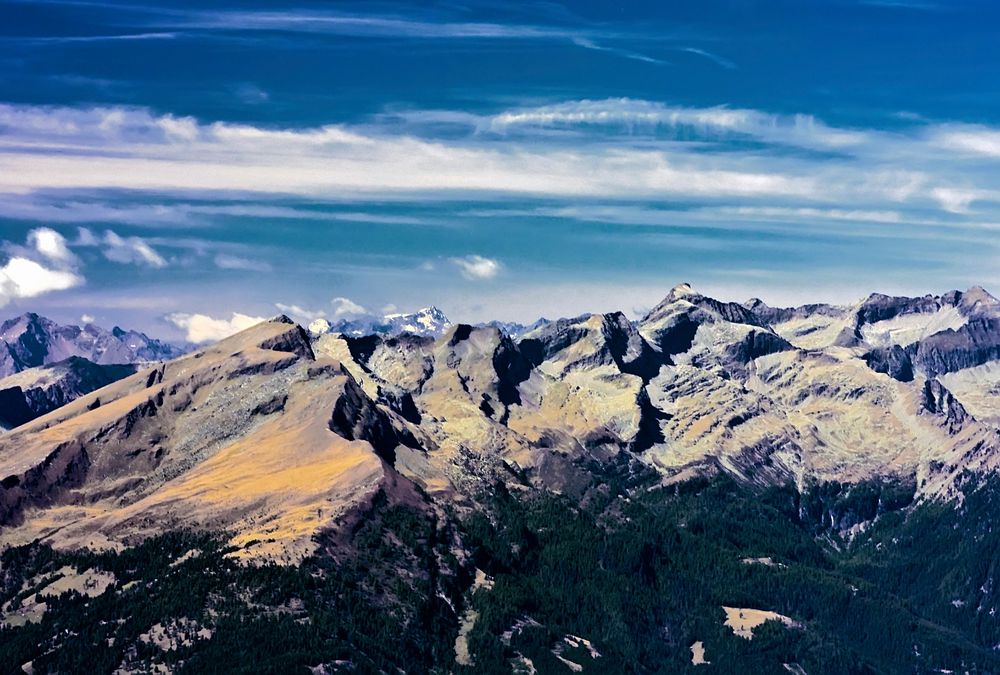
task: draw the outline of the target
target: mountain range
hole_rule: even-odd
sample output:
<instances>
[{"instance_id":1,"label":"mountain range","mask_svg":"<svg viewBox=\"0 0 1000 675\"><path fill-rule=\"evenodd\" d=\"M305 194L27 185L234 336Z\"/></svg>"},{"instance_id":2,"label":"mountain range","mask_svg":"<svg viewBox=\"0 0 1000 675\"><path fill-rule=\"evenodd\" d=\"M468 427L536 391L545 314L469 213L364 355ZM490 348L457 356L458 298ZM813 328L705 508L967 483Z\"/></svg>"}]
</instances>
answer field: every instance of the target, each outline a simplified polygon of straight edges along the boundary
<instances>
[{"instance_id":1,"label":"mountain range","mask_svg":"<svg viewBox=\"0 0 1000 675\"><path fill-rule=\"evenodd\" d=\"M27 313L0 324L0 339L5 345L0 351L0 377L4 377L27 369L55 363L71 357L81 357L100 365L160 361L177 357L184 352L183 348L150 338L142 333L116 327L109 331L90 323L81 327L73 325L64 326L33 313Z\"/></svg>"},{"instance_id":2,"label":"mountain range","mask_svg":"<svg viewBox=\"0 0 1000 675\"><path fill-rule=\"evenodd\" d=\"M442 335L453 325L440 309L432 306L410 313L391 313L380 316L368 315L337 320L331 323L325 319L317 319L308 326L312 334L339 333L355 337L374 334L383 335L398 335L402 333L434 337Z\"/></svg>"},{"instance_id":3,"label":"mountain range","mask_svg":"<svg viewBox=\"0 0 1000 675\"><path fill-rule=\"evenodd\" d=\"M298 325L284 315L187 354L136 333L58 327L32 314L2 324L12 375L122 363L130 367L91 375L95 387L64 388L44 413L0 435L0 521L4 568L0 664L55 672L98 663L80 656L82 643L95 644L108 672L211 671L236 644L261 673L309 667L315 672L807 672L1000 672L1000 586L995 578L1000 548L993 526L1000 501L1000 302L981 288L913 298L874 294L848 306L816 304L790 308L720 301L681 284L637 322L618 312L539 322L531 327L453 325L435 308L378 322ZM48 592L56 577L74 580L65 597Z\"/></svg>"},{"instance_id":4,"label":"mountain range","mask_svg":"<svg viewBox=\"0 0 1000 675\"><path fill-rule=\"evenodd\" d=\"M308 325L309 332L315 335L327 333L338 333L352 337L359 337L368 335L397 336L405 333L425 337L441 337L454 325L438 307L431 306L409 313L392 313L381 315L367 315L336 320L332 323L325 319L317 319ZM527 325L516 322L493 321L478 325L495 327L512 337L518 337L524 333L547 322L544 318Z\"/></svg>"}]
</instances>

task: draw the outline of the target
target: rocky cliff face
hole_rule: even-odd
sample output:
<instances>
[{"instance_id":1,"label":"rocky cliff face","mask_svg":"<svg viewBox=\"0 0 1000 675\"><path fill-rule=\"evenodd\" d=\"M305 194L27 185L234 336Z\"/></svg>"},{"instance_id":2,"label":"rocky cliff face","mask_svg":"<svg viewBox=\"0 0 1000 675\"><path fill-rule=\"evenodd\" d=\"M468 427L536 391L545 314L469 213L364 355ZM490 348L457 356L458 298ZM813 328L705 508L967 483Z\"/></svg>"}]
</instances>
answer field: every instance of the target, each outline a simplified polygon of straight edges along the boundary
<instances>
[{"instance_id":1,"label":"rocky cliff face","mask_svg":"<svg viewBox=\"0 0 1000 675\"><path fill-rule=\"evenodd\" d=\"M957 329L950 328L933 334L916 343L910 345L907 351L915 365L929 375L938 375L962 370L1000 359L1000 319L972 319Z\"/></svg>"},{"instance_id":2,"label":"rocky cliff face","mask_svg":"<svg viewBox=\"0 0 1000 675\"><path fill-rule=\"evenodd\" d=\"M742 305L709 299L684 284L634 325L621 313L587 315L540 324L517 339L495 326L451 326L441 337L309 334L283 316L192 354L138 372L0 436L0 518L6 524L5 543L44 536L65 545L94 541L113 545L154 526L227 529L248 557L306 556L318 534L340 528L378 492L427 508L469 509L493 485L534 486L586 498L601 490L608 471L656 470L664 486L723 471L740 482L764 485L793 484L812 493L851 494L850 485L904 485L918 499L952 495L977 476L992 475L1000 461L1000 342L996 301L979 289L915 299L872 296L851 307L815 305L775 310L756 300ZM826 519L848 529L861 511L849 510ZM823 501L824 514L841 508Z\"/></svg>"}]
</instances>

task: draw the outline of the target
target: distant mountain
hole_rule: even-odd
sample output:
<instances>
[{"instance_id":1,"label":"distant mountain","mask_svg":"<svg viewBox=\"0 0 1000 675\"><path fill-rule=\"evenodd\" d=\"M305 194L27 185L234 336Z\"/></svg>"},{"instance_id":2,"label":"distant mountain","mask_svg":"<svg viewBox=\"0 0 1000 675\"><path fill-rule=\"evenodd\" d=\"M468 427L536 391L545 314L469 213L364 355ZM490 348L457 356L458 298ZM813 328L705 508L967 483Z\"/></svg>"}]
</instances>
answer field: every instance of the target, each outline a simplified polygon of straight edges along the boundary
<instances>
[{"instance_id":1,"label":"distant mountain","mask_svg":"<svg viewBox=\"0 0 1000 675\"><path fill-rule=\"evenodd\" d=\"M873 294L855 304L846 306L810 305L793 308L772 308L755 299L744 304L747 309L774 328L776 332L797 346L805 348L843 347L866 350L862 358L874 369L904 381L912 380L917 372L932 376L944 376L1000 359L1000 302L981 287L974 287L966 291L952 291L939 296L930 295L914 298Z\"/></svg>"},{"instance_id":2,"label":"distant mountain","mask_svg":"<svg viewBox=\"0 0 1000 675\"><path fill-rule=\"evenodd\" d=\"M5 548L0 603L0 671L69 672L128 671L227 672L238 655L247 672L657 672L792 673L1000 672L1000 528L1000 303L982 288L911 298L875 294L845 306L814 304L785 308L721 301L681 284L637 322L616 311L545 321L526 331L500 325L452 325L435 309L306 330L281 316L176 359L152 365L0 435L0 548Z\"/></svg>"},{"instance_id":3,"label":"distant mountain","mask_svg":"<svg viewBox=\"0 0 1000 675\"><path fill-rule=\"evenodd\" d=\"M98 365L80 356L72 356L67 359L48 365L30 368L0 379L0 428L9 428L21 425L60 407L82 396L135 373L139 366L132 364Z\"/></svg>"},{"instance_id":4,"label":"distant mountain","mask_svg":"<svg viewBox=\"0 0 1000 675\"><path fill-rule=\"evenodd\" d=\"M332 323L324 319L318 319L309 325L310 332L317 335L330 332L353 336L376 335L393 336L405 333L422 336L439 337L453 325L440 309L430 306L411 313L393 313L380 316L366 316L336 321Z\"/></svg>"},{"instance_id":5,"label":"distant mountain","mask_svg":"<svg viewBox=\"0 0 1000 675\"><path fill-rule=\"evenodd\" d=\"M454 325L440 309L432 306L410 313L393 313L380 316L365 316L331 322L325 319L318 319L309 324L308 329L311 334L338 333L354 337L360 337L368 335L379 335L389 337L401 335L405 333L425 337L439 337ZM476 325L495 327L511 337L516 338L548 322L548 319L541 318L530 324L523 324L516 322L506 322L494 320Z\"/></svg>"},{"instance_id":6,"label":"distant mountain","mask_svg":"<svg viewBox=\"0 0 1000 675\"><path fill-rule=\"evenodd\" d=\"M184 352L183 348L151 338L140 332L115 327L110 331L93 324L87 324L82 327L74 325L60 325L35 313L27 313L0 323L0 378L28 369L56 363L75 356L102 365L150 362L175 358Z\"/></svg>"},{"instance_id":7,"label":"distant mountain","mask_svg":"<svg viewBox=\"0 0 1000 675\"><path fill-rule=\"evenodd\" d=\"M523 324L516 322L507 322L494 320L477 325L481 326L494 327L500 330L509 336L515 339L550 322L548 319L541 318L530 324Z\"/></svg>"}]
</instances>

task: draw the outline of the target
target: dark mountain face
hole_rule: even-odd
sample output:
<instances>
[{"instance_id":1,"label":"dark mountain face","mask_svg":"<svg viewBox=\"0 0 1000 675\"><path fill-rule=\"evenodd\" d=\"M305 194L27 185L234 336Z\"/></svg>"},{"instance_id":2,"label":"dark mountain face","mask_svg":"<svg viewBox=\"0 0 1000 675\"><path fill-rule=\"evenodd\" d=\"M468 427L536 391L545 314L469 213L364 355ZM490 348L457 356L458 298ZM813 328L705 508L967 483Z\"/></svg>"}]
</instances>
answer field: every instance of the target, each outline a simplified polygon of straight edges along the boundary
<instances>
[{"instance_id":1,"label":"dark mountain face","mask_svg":"<svg viewBox=\"0 0 1000 675\"><path fill-rule=\"evenodd\" d=\"M82 396L135 373L137 369L136 364L122 364L104 365L96 364L82 357L74 356L59 362L27 369L6 378L0 378L0 427L12 428L21 425L69 403Z\"/></svg>"},{"instance_id":2,"label":"dark mountain face","mask_svg":"<svg viewBox=\"0 0 1000 675\"><path fill-rule=\"evenodd\" d=\"M935 375L954 372L980 365L1000 358L1000 318L970 320L967 324L957 329L948 329L932 335L909 347L908 352L912 354L911 359L917 366L930 375Z\"/></svg>"},{"instance_id":3,"label":"dark mountain face","mask_svg":"<svg viewBox=\"0 0 1000 675\"><path fill-rule=\"evenodd\" d=\"M908 382L913 380L914 374L912 360L906 350L896 344L889 347L877 348L865 354L864 360L874 372L884 373L901 382Z\"/></svg>"},{"instance_id":4,"label":"dark mountain face","mask_svg":"<svg viewBox=\"0 0 1000 675\"><path fill-rule=\"evenodd\" d=\"M1000 358L1000 302L981 287L974 287L964 291L951 291L938 296L931 295L915 298L872 294L855 305L839 307L822 304L805 305L792 308L773 308L756 299L743 304L745 308L798 346L817 347L835 346L865 350L863 358L875 372L885 373L900 381L911 381L917 373L932 377L980 366ZM812 335L825 334L824 341L814 340Z\"/></svg>"},{"instance_id":5,"label":"dark mountain face","mask_svg":"<svg viewBox=\"0 0 1000 675\"><path fill-rule=\"evenodd\" d=\"M0 323L0 377L4 377L26 369L55 363L71 357L82 357L94 363L103 365L158 361L178 357L185 349L149 337L142 333L115 327L111 332L90 323L82 327L72 325L64 326L33 313L28 313Z\"/></svg>"},{"instance_id":6,"label":"dark mountain face","mask_svg":"<svg viewBox=\"0 0 1000 675\"><path fill-rule=\"evenodd\" d=\"M742 305L751 312L762 322L767 325L780 324L796 318L803 318L813 316L827 316L834 317L841 316L844 312L845 308L823 303L815 303L794 307L781 308L768 306L762 299L753 298Z\"/></svg>"},{"instance_id":7,"label":"dark mountain face","mask_svg":"<svg viewBox=\"0 0 1000 675\"><path fill-rule=\"evenodd\" d=\"M908 314L928 314L937 311L947 304L954 304L954 300L959 294L953 294L944 299L929 295L920 298L894 297L877 293L871 295L862 302L855 313L857 325L871 324Z\"/></svg>"}]
</instances>

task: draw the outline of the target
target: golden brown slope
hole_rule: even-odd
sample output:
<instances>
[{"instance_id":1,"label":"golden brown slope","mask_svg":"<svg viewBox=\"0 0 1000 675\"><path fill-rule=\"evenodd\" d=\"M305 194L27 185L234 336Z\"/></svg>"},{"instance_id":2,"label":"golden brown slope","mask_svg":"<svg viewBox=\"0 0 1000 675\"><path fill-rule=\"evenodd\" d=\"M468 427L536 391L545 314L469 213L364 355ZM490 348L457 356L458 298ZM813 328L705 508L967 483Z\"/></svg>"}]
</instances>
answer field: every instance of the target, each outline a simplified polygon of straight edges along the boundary
<instances>
[{"instance_id":1,"label":"golden brown slope","mask_svg":"<svg viewBox=\"0 0 1000 675\"><path fill-rule=\"evenodd\" d=\"M370 498L381 486L392 487L399 477L364 437L365 431L353 432L338 420L369 416L369 429L378 429L379 437L370 439L385 453L393 450L395 427L405 426L388 412L377 410L337 361L315 358L303 329L282 318L259 325L201 351L147 370L104 388L0 438L0 520L5 526L0 545L42 537L58 545L115 545L132 537L172 528L191 527L233 531L233 543L246 546L245 555L298 558L312 550L312 536Z\"/></svg>"}]
</instances>

